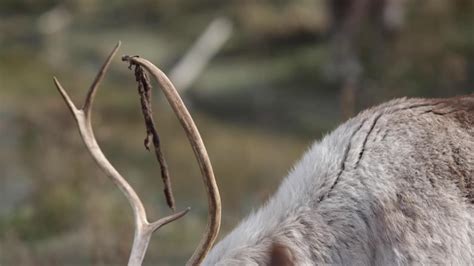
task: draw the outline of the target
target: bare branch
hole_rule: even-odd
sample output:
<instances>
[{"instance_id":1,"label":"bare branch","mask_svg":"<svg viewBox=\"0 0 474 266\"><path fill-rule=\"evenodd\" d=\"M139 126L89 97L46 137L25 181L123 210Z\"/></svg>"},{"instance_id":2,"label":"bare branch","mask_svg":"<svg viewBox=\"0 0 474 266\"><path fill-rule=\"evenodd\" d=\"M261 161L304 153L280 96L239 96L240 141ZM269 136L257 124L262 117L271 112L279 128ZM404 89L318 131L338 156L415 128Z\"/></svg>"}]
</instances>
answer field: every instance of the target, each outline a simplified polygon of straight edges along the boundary
<instances>
[{"instance_id":1,"label":"bare branch","mask_svg":"<svg viewBox=\"0 0 474 266\"><path fill-rule=\"evenodd\" d=\"M221 216L221 203L218 189L211 164L204 144L197 128L182 100L176 90L174 86L165 74L159 69L147 60L142 58L137 57L123 56L121 60L134 64L138 64L145 68L156 79L185 131L190 143L192 147L201 170L202 178L205 185L208 199L208 223L204 234L197 248L192 256L187 263L187 265L199 265L207 254L212 246L219 232Z\"/></svg>"},{"instance_id":2,"label":"bare branch","mask_svg":"<svg viewBox=\"0 0 474 266\"><path fill-rule=\"evenodd\" d=\"M212 21L182 58L171 70L169 74L170 79L176 86L179 90L180 93L184 93L193 83L203 71L211 59L216 55L226 42L232 36L233 27L232 22L227 17L218 17Z\"/></svg>"}]
</instances>

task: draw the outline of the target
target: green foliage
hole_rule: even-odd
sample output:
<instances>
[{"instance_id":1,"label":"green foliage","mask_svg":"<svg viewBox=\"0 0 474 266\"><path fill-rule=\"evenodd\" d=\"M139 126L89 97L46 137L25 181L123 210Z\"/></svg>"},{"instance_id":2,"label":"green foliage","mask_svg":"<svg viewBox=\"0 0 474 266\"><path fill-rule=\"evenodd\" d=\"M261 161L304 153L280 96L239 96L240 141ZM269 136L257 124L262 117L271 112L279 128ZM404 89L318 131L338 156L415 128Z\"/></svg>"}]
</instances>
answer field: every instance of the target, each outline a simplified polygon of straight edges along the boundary
<instances>
[{"instance_id":1,"label":"green foliage","mask_svg":"<svg viewBox=\"0 0 474 266\"><path fill-rule=\"evenodd\" d=\"M77 222L80 215L81 202L78 194L71 190L72 186L65 184L52 184L52 187L47 189L41 189L42 192L47 191L47 193L40 193L30 202L24 206L22 206L9 218L4 223L4 229L16 231L20 239L24 241L37 241L66 232L77 226Z\"/></svg>"}]
</instances>

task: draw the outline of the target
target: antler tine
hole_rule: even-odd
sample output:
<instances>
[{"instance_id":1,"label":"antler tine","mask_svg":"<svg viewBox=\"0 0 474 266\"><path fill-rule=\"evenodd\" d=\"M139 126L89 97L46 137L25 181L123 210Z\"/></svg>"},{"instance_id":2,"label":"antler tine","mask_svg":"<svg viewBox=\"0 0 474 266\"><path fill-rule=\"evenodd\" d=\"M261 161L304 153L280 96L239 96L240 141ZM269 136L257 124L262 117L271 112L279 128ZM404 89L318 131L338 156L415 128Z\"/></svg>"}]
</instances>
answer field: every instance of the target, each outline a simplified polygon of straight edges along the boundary
<instances>
[{"instance_id":1,"label":"antler tine","mask_svg":"<svg viewBox=\"0 0 474 266\"><path fill-rule=\"evenodd\" d=\"M141 65L151 73L158 82L168 101L182 125L190 142L200 167L204 184L206 188L208 200L208 221L206 230L197 248L192 256L187 263L187 265L199 265L210 250L219 232L221 216L221 203L218 189L211 164L204 144L197 128L182 100L176 90L174 86L165 74L148 60L137 57L122 56L122 60Z\"/></svg>"},{"instance_id":2,"label":"antler tine","mask_svg":"<svg viewBox=\"0 0 474 266\"><path fill-rule=\"evenodd\" d=\"M121 45L121 42L119 41L109 55L98 72L88 92L82 109L83 109L88 119L90 119L91 111L91 107L93 103L97 89L106 73L113 58Z\"/></svg>"},{"instance_id":3,"label":"antler tine","mask_svg":"<svg viewBox=\"0 0 474 266\"><path fill-rule=\"evenodd\" d=\"M62 97L69 109L75 118L76 118L76 113L78 110L72 101L69 96L60 83L56 77L53 77L53 80L55 85Z\"/></svg>"},{"instance_id":4,"label":"antler tine","mask_svg":"<svg viewBox=\"0 0 474 266\"><path fill-rule=\"evenodd\" d=\"M163 226L180 218L189 212L191 208L189 207L187 207L187 208L181 211L168 216L161 219L157 221L150 224L150 228L153 232L157 230Z\"/></svg>"}]
</instances>

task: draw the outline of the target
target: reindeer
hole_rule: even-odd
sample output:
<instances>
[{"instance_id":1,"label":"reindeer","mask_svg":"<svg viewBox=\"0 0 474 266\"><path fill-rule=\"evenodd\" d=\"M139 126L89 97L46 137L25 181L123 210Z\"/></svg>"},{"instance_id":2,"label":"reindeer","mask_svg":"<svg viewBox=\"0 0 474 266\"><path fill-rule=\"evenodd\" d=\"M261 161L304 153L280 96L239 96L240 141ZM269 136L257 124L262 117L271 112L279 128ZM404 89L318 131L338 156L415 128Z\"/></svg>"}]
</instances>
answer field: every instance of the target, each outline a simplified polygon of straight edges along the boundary
<instances>
[{"instance_id":1,"label":"reindeer","mask_svg":"<svg viewBox=\"0 0 474 266\"><path fill-rule=\"evenodd\" d=\"M365 111L340 126L310 148L285 179L273 197L262 207L246 219L211 251L204 264L209 265L401 265L411 264L432 265L474 265L474 182L474 95L444 99L396 99Z\"/></svg>"},{"instance_id":2,"label":"reindeer","mask_svg":"<svg viewBox=\"0 0 474 266\"><path fill-rule=\"evenodd\" d=\"M209 158L196 126L171 82L161 70L143 58L123 56L123 60L143 67L156 79L186 132L199 164L208 195L209 213L207 228L199 245L187 265L313 265L327 264L346 265L438 264L474 265L474 191L473 187L474 165L474 95L444 99L397 99L366 110L343 124L319 141L315 142L293 169L267 203L248 217L212 249L213 244L219 231L221 211L220 197ZM89 90L83 108L77 108L55 77L54 82L74 117L85 145L100 167L127 197L135 216L135 236L128 265L141 265L152 233L160 227L185 215L189 209L174 213L154 222L148 222L144 207L135 191L108 161L96 142L91 125L91 108L98 86L120 44L118 44L107 59Z\"/></svg>"}]
</instances>

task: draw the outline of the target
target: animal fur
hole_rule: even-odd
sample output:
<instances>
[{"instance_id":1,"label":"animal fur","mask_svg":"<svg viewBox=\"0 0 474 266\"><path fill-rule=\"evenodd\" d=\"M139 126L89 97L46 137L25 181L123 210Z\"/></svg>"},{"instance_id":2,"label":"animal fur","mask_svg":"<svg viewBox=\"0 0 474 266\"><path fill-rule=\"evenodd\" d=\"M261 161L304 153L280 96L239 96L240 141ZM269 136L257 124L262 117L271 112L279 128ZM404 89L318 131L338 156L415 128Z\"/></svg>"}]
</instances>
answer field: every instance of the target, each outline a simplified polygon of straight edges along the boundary
<instances>
[{"instance_id":1,"label":"animal fur","mask_svg":"<svg viewBox=\"0 0 474 266\"><path fill-rule=\"evenodd\" d=\"M473 186L474 168L474 95L445 99L397 99L367 110L343 124L321 140L313 145L284 180L274 196L262 207L243 221L240 225L215 246L205 261L204 265L316 265L325 264L348 265L388 265L425 264L474 265L474 190Z\"/></svg>"}]
</instances>

